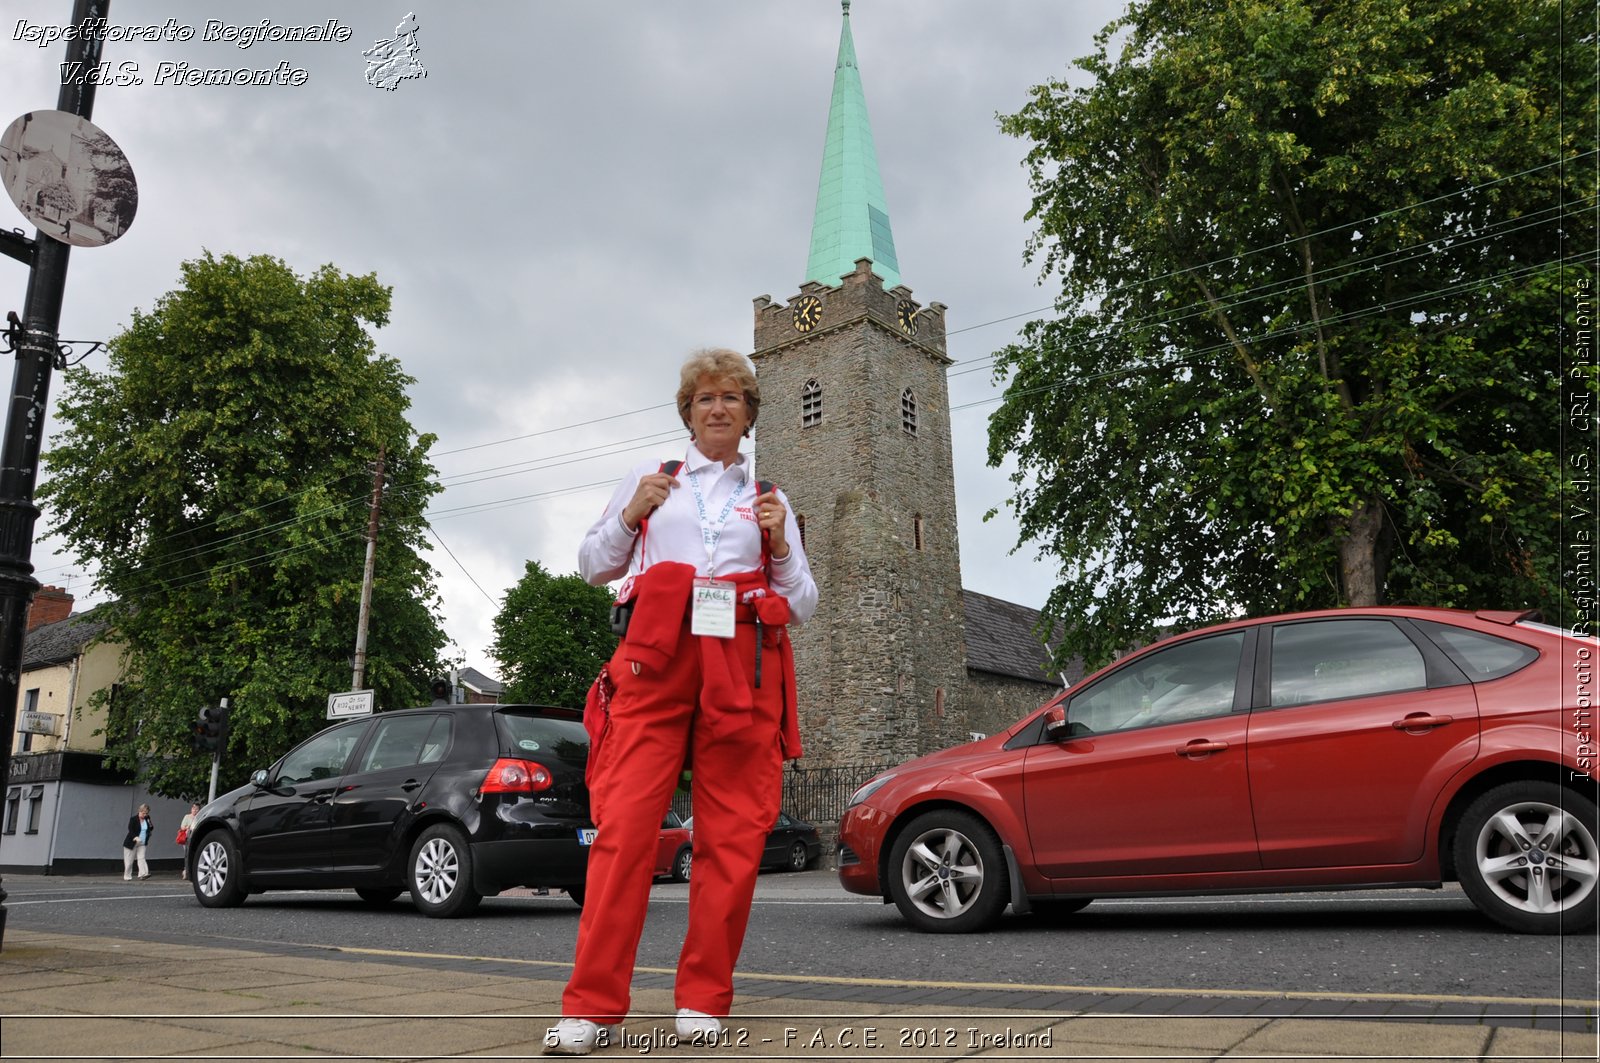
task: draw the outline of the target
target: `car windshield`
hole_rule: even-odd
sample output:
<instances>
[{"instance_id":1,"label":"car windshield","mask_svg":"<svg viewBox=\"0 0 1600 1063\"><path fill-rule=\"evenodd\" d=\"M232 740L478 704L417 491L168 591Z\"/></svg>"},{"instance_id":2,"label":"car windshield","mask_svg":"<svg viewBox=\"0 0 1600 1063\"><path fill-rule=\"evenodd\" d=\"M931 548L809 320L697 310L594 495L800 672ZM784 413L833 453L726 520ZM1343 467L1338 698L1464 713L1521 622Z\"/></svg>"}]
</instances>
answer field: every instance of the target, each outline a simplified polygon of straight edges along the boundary
<instances>
[{"instance_id":1,"label":"car windshield","mask_svg":"<svg viewBox=\"0 0 1600 1063\"><path fill-rule=\"evenodd\" d=\"M574 766L586 765L588 752L588 737L581 723L576 720L553 718L510 711L498 713L509 739L510 755L543 754Z\"/></svg>"}]
</instances>

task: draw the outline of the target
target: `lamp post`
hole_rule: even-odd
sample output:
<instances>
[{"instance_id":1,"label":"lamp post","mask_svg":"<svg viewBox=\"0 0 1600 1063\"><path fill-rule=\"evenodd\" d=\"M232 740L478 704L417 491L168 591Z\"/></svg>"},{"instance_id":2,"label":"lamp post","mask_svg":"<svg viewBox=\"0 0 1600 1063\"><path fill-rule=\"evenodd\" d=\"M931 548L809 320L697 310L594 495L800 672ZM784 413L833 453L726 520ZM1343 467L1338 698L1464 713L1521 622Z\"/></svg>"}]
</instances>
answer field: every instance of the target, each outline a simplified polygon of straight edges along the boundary
<instances>
[{"instance_id":1,"label":"lamp post","mask_svg":"<svg viewBox=\"0 0 1600 1063\"><path fill-rule=\"evenodd\" d=\"M4 231L0 250L31 265L22 318L7 331L15 351L16 364L4 435L0 445L0 725L4 756L0 758L0 795L5 793L8 782L28 607L38 586L31 562L34 528L39 511L33 502L51 375L58 363L58 332L71 246L38 231L32 240ZM106 15L110 0L74 0L72 20L78 31L68 43L66 59L69 69L90 70L100 62L103 39L94 29ZM92 78L84 77L80 85L63 78L56 109L88 120L96 93ZM0 950L4 945L6 891L0 882Z\"/></svg>"}]
</instances>

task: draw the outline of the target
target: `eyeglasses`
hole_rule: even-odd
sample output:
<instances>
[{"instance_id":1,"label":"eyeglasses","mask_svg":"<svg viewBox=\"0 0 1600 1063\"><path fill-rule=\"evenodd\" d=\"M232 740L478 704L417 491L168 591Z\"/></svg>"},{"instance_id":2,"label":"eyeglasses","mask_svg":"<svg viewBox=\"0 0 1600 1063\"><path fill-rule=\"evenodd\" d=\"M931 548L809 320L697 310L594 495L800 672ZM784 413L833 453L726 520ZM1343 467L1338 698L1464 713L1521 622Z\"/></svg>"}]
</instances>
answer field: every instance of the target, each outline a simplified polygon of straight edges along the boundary
<instances>
[{"instance_id":1,"label":"eyeglasses","mask_svg":"<svg viewBox=\"0 0 1600 1063\"><path fill-rule=\"evenodd\" d=\"M717 405L731 408L741 406L744 402L744 396L737 393L727 393L721 395L703 394L695 395L691 401L696 408L702 410L708 410Z\"/></svg>"}]
</instances>

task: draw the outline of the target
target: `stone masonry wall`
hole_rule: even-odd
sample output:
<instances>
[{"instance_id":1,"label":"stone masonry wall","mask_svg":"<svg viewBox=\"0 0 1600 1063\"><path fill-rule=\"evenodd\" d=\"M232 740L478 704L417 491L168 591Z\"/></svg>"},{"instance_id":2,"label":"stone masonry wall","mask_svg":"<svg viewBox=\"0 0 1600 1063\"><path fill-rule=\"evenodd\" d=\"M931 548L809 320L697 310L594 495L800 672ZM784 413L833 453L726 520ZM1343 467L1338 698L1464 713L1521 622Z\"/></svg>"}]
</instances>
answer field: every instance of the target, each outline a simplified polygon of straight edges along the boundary
<instances>
[{"instance_id":1,"label":"stone masonry wall","mask_svg":"<svg viewBox=\"0 0 1600 1063\"><path fill-rule=\"evenodd\" d=\"M836 288L809 283L785 305L757 298L754 359L764 398L755 433L758 475L782 486L805 525L805 548L822 594L811 621L794 629L802 730L809 766L895 761L962 741L967 737L965 647L944 348L944 307L935 303L919 311L916 336L905 336L895 320L896 305L912 297L904 286L886 292L865 261ZM822 318L811 333L793 327L794 302L811 294L823 301ZM802 428L801 395L810 379L822 387L822 422ZM916 399L916 433L903 429L902 394L908 386Z\"/></svg>"}]
</instances>

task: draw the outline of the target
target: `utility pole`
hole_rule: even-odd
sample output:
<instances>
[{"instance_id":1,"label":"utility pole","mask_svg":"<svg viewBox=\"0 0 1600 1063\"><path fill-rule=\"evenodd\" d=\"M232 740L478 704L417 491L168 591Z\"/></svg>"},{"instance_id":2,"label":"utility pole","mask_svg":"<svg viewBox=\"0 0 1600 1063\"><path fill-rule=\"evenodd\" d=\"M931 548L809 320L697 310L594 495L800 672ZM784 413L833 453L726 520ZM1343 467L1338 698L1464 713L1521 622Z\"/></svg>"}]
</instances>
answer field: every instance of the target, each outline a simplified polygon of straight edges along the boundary
<instances>
[{"instance_id":1,"label":"utility pole","mask_svg":"<svg viewBox=\"0 0 1600 1063\"><path fill-rule=\"evenodd\" d=\"M8 783L28 607L40 584L32 575L31 553L38 510L33 501L52 371L58 362L59 324L71 246L38 231L32 241L7 231L0 250L31 265L21 325L10 333L17 358L3 442L0 446L0 737L0 795ZM66 63L69 68L92 70L100 63L103 40L89 20L106 18L110 0L74 0L72 19L79 31L67 45ZM87 120L91 115L96 87L92 78L63 79L56 108ZM6 890L0 885L0 949L4 942Z\"/></svg>"},{"instance_id":2,"label":"utility pole","mask_svg":"<svg viewBox=\"0 0 1600 1063\"><path fill-rule=\"evenodd\" d=\"M371 497L364 569L358 621L358 628L354 659L354 669L351 690L356 691L364 689L367 635L375 561L375 548L378 531L380 507L384 484L385 448L381 443L375 465Z\"/></svg>"}]
</instances>

